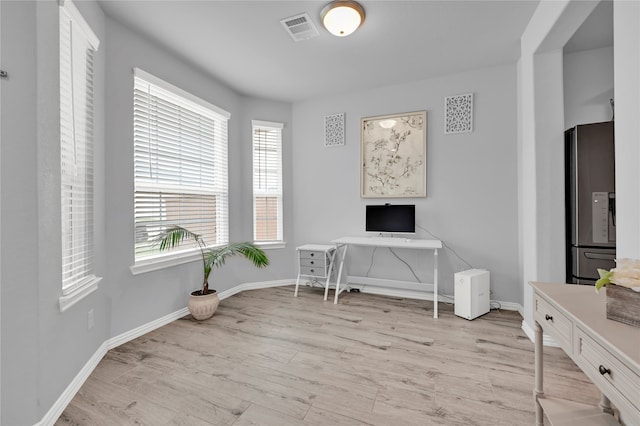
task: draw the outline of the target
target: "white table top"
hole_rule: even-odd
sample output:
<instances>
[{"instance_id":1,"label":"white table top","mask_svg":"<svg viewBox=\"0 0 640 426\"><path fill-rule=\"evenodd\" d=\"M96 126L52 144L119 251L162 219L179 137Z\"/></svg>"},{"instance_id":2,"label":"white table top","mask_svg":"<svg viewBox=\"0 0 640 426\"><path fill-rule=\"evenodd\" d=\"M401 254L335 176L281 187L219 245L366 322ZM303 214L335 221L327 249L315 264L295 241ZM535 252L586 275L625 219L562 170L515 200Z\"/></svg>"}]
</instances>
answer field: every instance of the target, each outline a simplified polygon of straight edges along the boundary
<instances>
[{"instance_id":1,"label":"white table top","mask_svg":"<svg viewBox=\"0 0 640 426\"><path fill-rule=\"evenodd\" d=\"M297 250L320 251L330 251L335 249L334 245L312 244L307 244L297 247Z\"/></svg>"},{"instance_id":2,"label":"white table top","mask_svg":"<svg viewBox=\"0 0 640 426\"><path fill-rule=\"evenodd\" d=\"M541 295L558 306L566 313L575 319L582 328L590 331L590 335L604 345L620 359L625 359L628 367L640 374L640 328L629 325L606 318L606 290L601 290L597 294L593 286L553 283L531 282L531 286Z\"/></svg>"},{"instance_id":3,"label":"white table top","mask_svg":"<svg viewBox=\"0 0 640 426\"><path fill-rule=\"evenodd\" d=\"M421 249L437 249L442 248L442 241L433 239L431 240L394 237L354 237L348 236L332 240L332 244L341 245L346 244L350 245L369 246L398 248Z\"/></svg>"}]
</instances>

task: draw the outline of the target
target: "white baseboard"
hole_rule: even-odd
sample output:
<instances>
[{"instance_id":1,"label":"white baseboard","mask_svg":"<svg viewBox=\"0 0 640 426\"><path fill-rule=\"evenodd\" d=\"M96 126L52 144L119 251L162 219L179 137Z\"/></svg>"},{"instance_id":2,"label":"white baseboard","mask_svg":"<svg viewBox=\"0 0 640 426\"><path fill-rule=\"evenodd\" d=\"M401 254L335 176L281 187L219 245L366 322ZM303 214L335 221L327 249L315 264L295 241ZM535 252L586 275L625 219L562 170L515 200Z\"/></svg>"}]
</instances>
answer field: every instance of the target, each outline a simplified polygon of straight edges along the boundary
<instances>
[{"instance_id":1,"label":"white baseboard","mask_svg":"<svg viewBox=\"0 0 640 426\"><path fill-rule=\"evenodd\" d=\"M45 415L42 420L34 426L46 426L53 425L90 375L108 351L106 341L98 349L80 371L54 404Z\"/></svg>"},{"instance_id":2,"label":"white baseboard","mask_svg":"<svg viewBox=\"0 0 640 426\"><path fill-rule=\"evenodd\" d=\"M186 307L169 314L143 325L114 337L106 341L107 351L148 333L169 323L183 317L190 313Z\"/></svg>"},{"instance_id":3,"label":"white baseboard","mask_svg":"<svg viewBox=\"0 0 640 426\"><path fill-rule=\"evenodd\" d=\"M357 289L364 293L376 294L391 297L406 298L433 301L433 293L429 292L416 291L403 289L380 287L349 283L349 287ZM523 317L523 308L520 304L512 302L505 302L492 300L491 302L500 304L500 309L512 311L516 311ZM453 295L439 294L438 297L439 302L448 303L454 303L454 299Z\"/></svg>"},{"instance_id":4,"label":"white baseboard","mask_svg":"<svg viewBox=\"0 0 640 426\"><path fill-rule=\"evenodd\" d=\"M189 313L186 307L109 339L101 345L84 366L54 404L40 421L33 426L52 426L57 420L96 367L109 350L121 345L143 335L183 317ZM222 300L242 291L263 288L291 285L295 283L295 280L284 280L254 283L245 283L219 293L219 298Z\"/></svg>"},{"instance_id":5,"label":"white baseboard","mask_svg":"<svg viewBox=\"0 0 640 426\"><path fill-rule=\"evenodd\" d=\"M520 315L520 316L524 318L524 310L522 305L517 303L511 302L507 302L491 300L492 303L497 303L500 305L500 309L512 311L517 311Z\"/></svg>"},{"instance_id":6,"label":"white baseboard","mask_svg":"<svg viewBox=\"0 0 640 426\"><path fill-rule=\"evenodd\" d=\"M387 289L397 289L409 291L413 291L417 293L428 292L433 292L434 284L430 283L420 283L412 281L405 281L388 279L384 279L349 275L347 278L347 286L354 287L360 285L372 286Z\"/></svg>"},{"instance_id":7,"label":"white baseboard","mask_svg":"<svg viewBox=\"0 0 640 426\"><path fill-rule=\"evenodd\" d=\"M219 300L222 300L244 291L258 289L275 287L291 285L295 285L296 279L289 279L287 280L278 280L263 282L246 283L238 285L232 288L218 293Z\"/></svg>"}]
</instances>

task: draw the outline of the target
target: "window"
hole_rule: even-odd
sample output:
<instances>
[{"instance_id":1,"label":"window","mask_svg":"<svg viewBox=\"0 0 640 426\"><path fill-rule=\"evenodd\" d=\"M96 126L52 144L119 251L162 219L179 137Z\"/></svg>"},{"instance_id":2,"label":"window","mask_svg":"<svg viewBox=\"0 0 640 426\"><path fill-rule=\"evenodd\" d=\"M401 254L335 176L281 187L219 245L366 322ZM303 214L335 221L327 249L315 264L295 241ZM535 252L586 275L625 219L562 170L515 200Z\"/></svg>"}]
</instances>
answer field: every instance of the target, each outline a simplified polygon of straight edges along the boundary
<instances>
[{"instance_id":1,"label":"window","mask_svg":"<svg viewBox=\"0 0 640 426\"><path fill-rule=\"evenodd\" d=\"M157 263L159 259L176 258L174 253L160 253L152 241L158 232L171 225L180 225L200 235L209 246L228 243L228 182L227 159L227 124L231 114L139 69L135 69L134 84L134 162L135 258L136 264ZM186 246L175 250L181 252L192 249Z\"/></svg>"},{"instance_id":2,"label":"window","mask_svg":"<svg viewBox=\"0 0 640 426\"><path fill-rule=\"evenodd\" d=\"M70 1L65 1L59 10L60 62L60 148L61 182L62 296L60 300L60 310L64 310L88 293L96 289L99 279L93 273L93 196L94 192L93 177L93 55L99 46L99 41L79 12Z\"/></svg>"},{"instance_id":3,"label":"window","mask_svg":"<svg viewBox=\"0 0 640 426\"><path fill-rule=\"evenodd\" d=\"M252 121L253 135L253 197L254 219L254 242L259 243L274 243L283 241L282 196L282 132L283 124L258 121Z\"/></svg>"}]
</instances>

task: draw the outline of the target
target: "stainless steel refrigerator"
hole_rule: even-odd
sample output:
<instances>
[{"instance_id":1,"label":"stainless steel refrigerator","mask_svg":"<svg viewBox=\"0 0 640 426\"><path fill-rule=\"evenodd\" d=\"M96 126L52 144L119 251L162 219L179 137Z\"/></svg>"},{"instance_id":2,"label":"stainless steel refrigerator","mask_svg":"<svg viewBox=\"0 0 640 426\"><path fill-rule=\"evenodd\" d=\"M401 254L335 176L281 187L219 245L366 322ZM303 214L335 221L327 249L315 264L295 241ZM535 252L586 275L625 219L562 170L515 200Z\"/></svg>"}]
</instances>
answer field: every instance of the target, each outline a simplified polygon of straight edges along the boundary
<instances>
[{"instance_id":1,"label":"stainless steel refrigerator","mask_svg":"<svg viewBox=\"0 0 640 426\"><path fill-rule=\"evenodd\" d=\"M567 282L578 284L594 284L599 277L597 268L610 269L615 266L616 242L614 134L614 122L609 122L580 125L565 131L565 172L566 198Z\"/></svg>"}]
</instances>

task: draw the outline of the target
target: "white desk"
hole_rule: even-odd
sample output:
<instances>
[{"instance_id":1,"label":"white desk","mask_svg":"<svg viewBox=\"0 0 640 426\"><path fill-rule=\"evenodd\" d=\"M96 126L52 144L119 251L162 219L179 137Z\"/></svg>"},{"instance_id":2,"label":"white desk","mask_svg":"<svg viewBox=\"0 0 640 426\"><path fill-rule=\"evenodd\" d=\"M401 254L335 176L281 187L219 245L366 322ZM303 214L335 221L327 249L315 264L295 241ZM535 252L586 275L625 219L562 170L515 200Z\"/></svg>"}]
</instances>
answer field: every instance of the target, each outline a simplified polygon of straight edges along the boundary
<instances>
[{"instance_id":1,"label":"white desk","mask_svg":"<svg viewBox=\"0 0 640 426\"><path fill-rule=\"evenodd\" d=\"M342 237L332 241L336 246L336 252L342 248L342 253L340 257L340 263L335 292L334 304L337 304L339 294L341 293L340 284L346 254L349 246L362 246L424 250L433 250L434 264L433 268L434 272L433 295L434 293L434 318L438 318L438 249L442 248L442 242L438 240L409 239L405 238L376 237Z\"/></svg>"}]
</instances>

